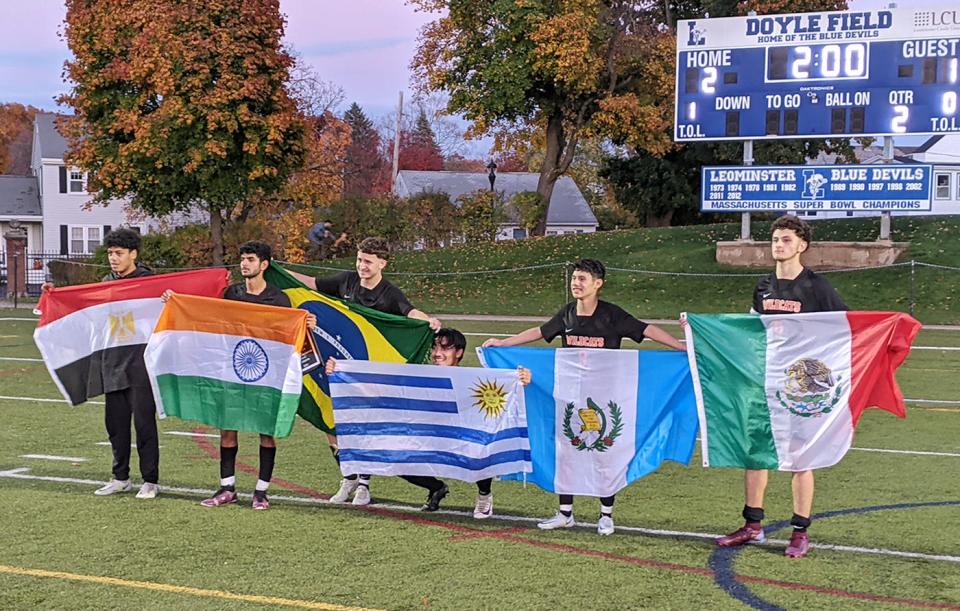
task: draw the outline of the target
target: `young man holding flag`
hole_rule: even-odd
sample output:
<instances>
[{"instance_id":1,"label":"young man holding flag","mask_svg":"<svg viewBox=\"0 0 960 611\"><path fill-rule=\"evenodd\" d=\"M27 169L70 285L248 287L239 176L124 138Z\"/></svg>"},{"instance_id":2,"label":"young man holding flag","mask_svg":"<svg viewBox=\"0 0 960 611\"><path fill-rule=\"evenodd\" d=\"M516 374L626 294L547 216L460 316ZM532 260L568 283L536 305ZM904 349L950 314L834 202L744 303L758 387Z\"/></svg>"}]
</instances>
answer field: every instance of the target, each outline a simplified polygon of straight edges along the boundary
<instances>
[{"instance_id":1,"label":"young man holding flag","mask_svg":"<svg viewBox=\"0 0 960 611\"><path fill-rule=\"evenodd\" d=\"M385 239L378 237L367 237L358 246L355 272L344 272L328 277L313 277L289 271L295 278L311 289L383 312L426 321L435 332L441 328L440 321L415 308L401 290L382 277L389 260L389 245ZM349 475L342 480L340 489L329 501L341 503L348 501L353 494L353 505L366 505L370 503L369 474ZM339 464L338 449L334 440L330 438L332 451Z\"/></svg>"},{"instance_id":2,"label":"young man holding flag","mask_svg":"<svg viewBox=\"0 0 960 611\"><path fill-rule=\"evenodd\" d=\"M783 215L773 223L771 247L776 266L774 272L760 279L753 294L752 312L759 314L780 314L837 311L848 309L837 292L826 279L805 268L800 261L801 254L807 250L812 239L812 227L794 215ZM766 540L762 526L764 494L768 479L768 470L745 470L745 503L742 514L745 520L744 526L729 535L717 539L717 544L723 548ZM809 546L807 530L811 522L814 488L813 470L795 471L792 478L793 514L790 522L794 529L784 555L793 558L801 558L807 554Z\"/></svg>"},{"instance_id":3,"label":"young man holding flag","mask_svg":"<svg viewBox=\"0 0 960 611\"><path fill-rule=\"evenodd\" d=\"M133 488L129 478L129 466L131 443L131 416L136 433L140 472L144 482L136 496L140 499L154 499L159 492L159 444L156 417L156 408L141 354L130 362L125 375L128 384L123 389L116 389L105 393L105 425L113 454L112 479L93 493L100 496L129 491ZM103 238L111 271L102 278L102 282L124 279L152 276L153 271L138 261L141 240L138 232L127 228L121 228L110 232ZM43 283L42 290L50 290L55 286L51 283Z\"/></svg>"},{"instance_id":4,"label":"young man holding flag","mask_svg":"<svg viewBox=\"0 0 960 611\"><path fill-rule=\"evenodd\" d=\"M682 343L661 329L638 320L618 306L599 300L599 292L605 282L605 267L599 260L581 259L574 263L570 289L575 301L566 305L544 325L531 328L506 339L487 339L483 347L516 346L542 340L549 342L559 336L564 347L619 349L623 338L630 338L639 343L648 338L676 350L685 350ZM538 527L545 530L570 527L574 526L573 507L573 495L561 494L559 498L560 508L555 516L539 523ZM601 510L597 533L608 536L615 531L612 517L615 495L600 498Z\"/></svg>"},{"instance_id":5,"label":"young man holding flag","mask_svg":"<svg viewBox=\"0 0 960 611\"><path fill-rule=\"evenodd\" d=\"M239 247L240 258L239 269L244 281L227 287L223 295L225 299L278 307L291 307L289 297L279 289L267 283L262 273L269 267L272 256L271 246L260 241L248 241ZM215 507L237 502L235 468L238 451L238 430L220 430L220 487L213 496L200 502L204 507ZM276 442L274 437L261 434L259 452L259 473L251 505L254 510L265 510L269 508L267 493L274 468L276 453ZM309 314L307 319L310 329L316 326L316 315ZM168 299L172 292L168 291L163 294L164 300Z\"/></svg>"},{"instance_id":6,"label":"young man holding flag","mask_svg":"<svg viewBox=\"0 0 960 611\"><path fill-rule=\"evenodd\" d=\"M467 344L466 339L462 332L451 328L442 328L437 331L431 353L431 361L438 366L459 366L464 355ZM449 493L448 486L438 478L430 476L400 476L406 481L428 490L427 500L420 510L429 512L437 511L443 498ZM478 492L473 515L477 519L486 519L493 516L492 477L476 481ZM522 367L517 370L520 383L527 386L531 379L531 371ZM331 357L326 364L326 375L332 375L336 369L336 360Z\"/></svg>"}]
</instances>

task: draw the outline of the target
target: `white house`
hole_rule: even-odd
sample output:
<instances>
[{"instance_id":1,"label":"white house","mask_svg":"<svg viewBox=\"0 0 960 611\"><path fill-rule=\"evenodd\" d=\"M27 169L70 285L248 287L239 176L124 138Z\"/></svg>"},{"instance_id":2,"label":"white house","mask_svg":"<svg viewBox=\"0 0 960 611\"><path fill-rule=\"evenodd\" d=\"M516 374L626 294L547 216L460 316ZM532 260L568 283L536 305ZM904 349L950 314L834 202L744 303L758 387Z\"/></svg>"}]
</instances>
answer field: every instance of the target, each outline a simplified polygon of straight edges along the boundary
<instances>
[{"instance_id":1,"label":"white house","mask_svg":"<svg viewBox=\"0 0 960 611\"><path fill-rule=\"evenodd\" d=\"M490 189L488 174L471 172L401 170L398 174L393 193L401 197L407 197L426 192L441 192L447 194L452 202L464 194ZM554 235L596 232L599 224L588 203L570 176L563 176L556 182L547 217L546 235ZM537 191L538 174L522 172L514 173L496 173L494 188L507 201L516 193ZM517 219L513 218L500 226L499 240L513 239L526 237L526 230L522 228Z\"/></svg>"},{"instance_id":2,"label":"white house","mask_svg":"<svg viewBox=\"0 0 960 611\"><path fill-rule=\"evenodd\" d=\"M905 147L895 151L894 163L927 163L932 165L933 180L930 211L892 211L892 216L912 216L953 215L960 214L960 135L938 135L930 138L917 148ZM834 211L805 211L796 214L812 219L878 216L880 211ZM882 155L877 150L865 149L858 157L861 164L874 164L883 163ZM834 159L827 159L822 155L810 163L833 163Z\"/></svg>"},{"instance_id":3,"label":"white house","mask_svg":"<svg viewBox=\"0 0 960 611\"><path fill-rule=\"evenodd\" d=\"M163 221L132 211L125 200L113 200L107 205L89 205L93 197L87 190L87 174L76 168L67 166L64 161L67 144L55 125L57 115L49 113L37 113L34 124L31 170L37 184L42 216L39 240L28 237L28 252L56 253L62 255L91 254L100 246L105 235L113 228L123 226L145 233L159 229L163 223L173 226L204 220L199 214L172 215Z\"/></svg>"}]
</instances>

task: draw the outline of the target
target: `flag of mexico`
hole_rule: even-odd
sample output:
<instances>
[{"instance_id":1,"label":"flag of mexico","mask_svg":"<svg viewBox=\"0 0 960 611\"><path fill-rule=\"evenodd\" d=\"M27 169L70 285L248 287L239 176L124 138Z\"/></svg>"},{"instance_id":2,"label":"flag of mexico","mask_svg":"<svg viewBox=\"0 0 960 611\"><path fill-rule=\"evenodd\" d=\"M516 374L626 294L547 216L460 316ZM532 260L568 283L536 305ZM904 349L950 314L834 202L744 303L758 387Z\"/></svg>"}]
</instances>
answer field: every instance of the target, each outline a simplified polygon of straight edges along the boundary
<instances>
[{"instance_id":1,"label":"flag of mexico","mask_svg":"<svg viewBox=\"0 0 960 611\"><path fill-rule=\"evenodd\" d=\"M167 288L179 293L220 297L228 283L224 269L208 269L57 288L43 292L37 308L42 313L34 335L35 342L50 373L59 390L73 406L104 393L148 383L143 363L143 351L163 308L160 296Z\"/></svg>"},{"instance_id":2,"label":"flag of mexico","mask_svg":"<svg viewBox=\"0 0 960 611\"><path fill-rule=\"evenodd\" d=\"M704 466L801 471L834 466L852 445L854 430L865 408L876 407L905 418L904 400L893 373L905 360L921 324L907 314L890 312L848 312L840 311L783 315L687 315L686 342L700 421L702 459Z\"/></svg>"},{"instance_id":3,"label":"flag of mexico","mask_svg":"<svg viewBox=\"0 0 960 611\"><path fill-rule=\"evenodd\" d=\"M159 416L163 418L170 415L223 429L257 433L284 438L291 433L302 389L300 349L305 340L307 312L296 309L176 294L168 301L147 344L144 357Z\"/></svg>"}]
</instances>

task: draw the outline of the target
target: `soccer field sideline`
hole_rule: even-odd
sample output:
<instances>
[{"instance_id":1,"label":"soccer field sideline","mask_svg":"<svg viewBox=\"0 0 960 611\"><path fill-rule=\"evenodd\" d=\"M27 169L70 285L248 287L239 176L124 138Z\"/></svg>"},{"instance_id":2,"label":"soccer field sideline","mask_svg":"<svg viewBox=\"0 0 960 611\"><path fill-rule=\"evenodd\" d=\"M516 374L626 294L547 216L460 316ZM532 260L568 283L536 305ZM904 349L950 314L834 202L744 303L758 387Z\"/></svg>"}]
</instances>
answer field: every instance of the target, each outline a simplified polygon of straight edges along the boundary
<instances>
[{"instance_id":1,"label":"soccer field sideline","mask_svg":"<svg viewBox=\"0 0 960 611\"><path fill-rule=\"evenodd\" d=\"M886 556L960 564L960 556L880 548L814 543L811 547L846 553ZM51 482L100 487L107 481L57 476L42 476L29 474L30 468L24 467L0 471L0 478ZM647 536L680 538L713 541L721 533L713 533L655 529L617 524L617 530ZM348 508L348 504L334 504L323 498L272 494L271 500L335 508ZM422 513L419 506L394 503L374 503L371 507L384 510L401 512L417 515ZM542 518L500 513L491 517L490 522L501 522L535 524ZM164 486L163 490L202 498L206 498L215 491L211 489ZM441 509L432 514L469 518L473 515L472 511ZM789 540L769 538L758 546L778 549L786 547ZM575 525L580 528L596 529L596 522L576 521ZM253 496L248 493L238 493L238 497L248 500ZM960 506L960 500L944 502ZM365 511L362 507L355 511Z\"/></svg>"}]
</instances>

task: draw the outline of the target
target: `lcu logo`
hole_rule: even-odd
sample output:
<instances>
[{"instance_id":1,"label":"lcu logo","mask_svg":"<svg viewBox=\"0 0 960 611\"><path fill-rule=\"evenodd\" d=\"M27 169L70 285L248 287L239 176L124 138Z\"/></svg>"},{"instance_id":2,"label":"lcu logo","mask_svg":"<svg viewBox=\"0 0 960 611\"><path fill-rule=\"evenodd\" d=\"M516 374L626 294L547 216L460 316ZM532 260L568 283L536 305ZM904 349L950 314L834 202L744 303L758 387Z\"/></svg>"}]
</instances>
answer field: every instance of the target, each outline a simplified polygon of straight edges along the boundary
<instances>
[{"instance_id":1,"label":"lcu logo","mask_svg":"<svg viewBox=\"0 0 960 611\"><path fill-rule=\"evenodd\" d=\"M688 22L689 33L688 40L688 46L700 46L705 45L706 40L704 35L706 30L702 29L697 29L695 20Z\"/></svg>"},{"instance_id":2,"label":"lcu logo","mask_svg":"<svg viewBox=\"0 0 960 611\"><path fill-rule=\"evenodd\" d=\"M827 178L813 170L803 170L804 180L804 189L801 196L806 199L820 199L823 195L823 188L828 182Z\"/></svg>"}]
</instances>

